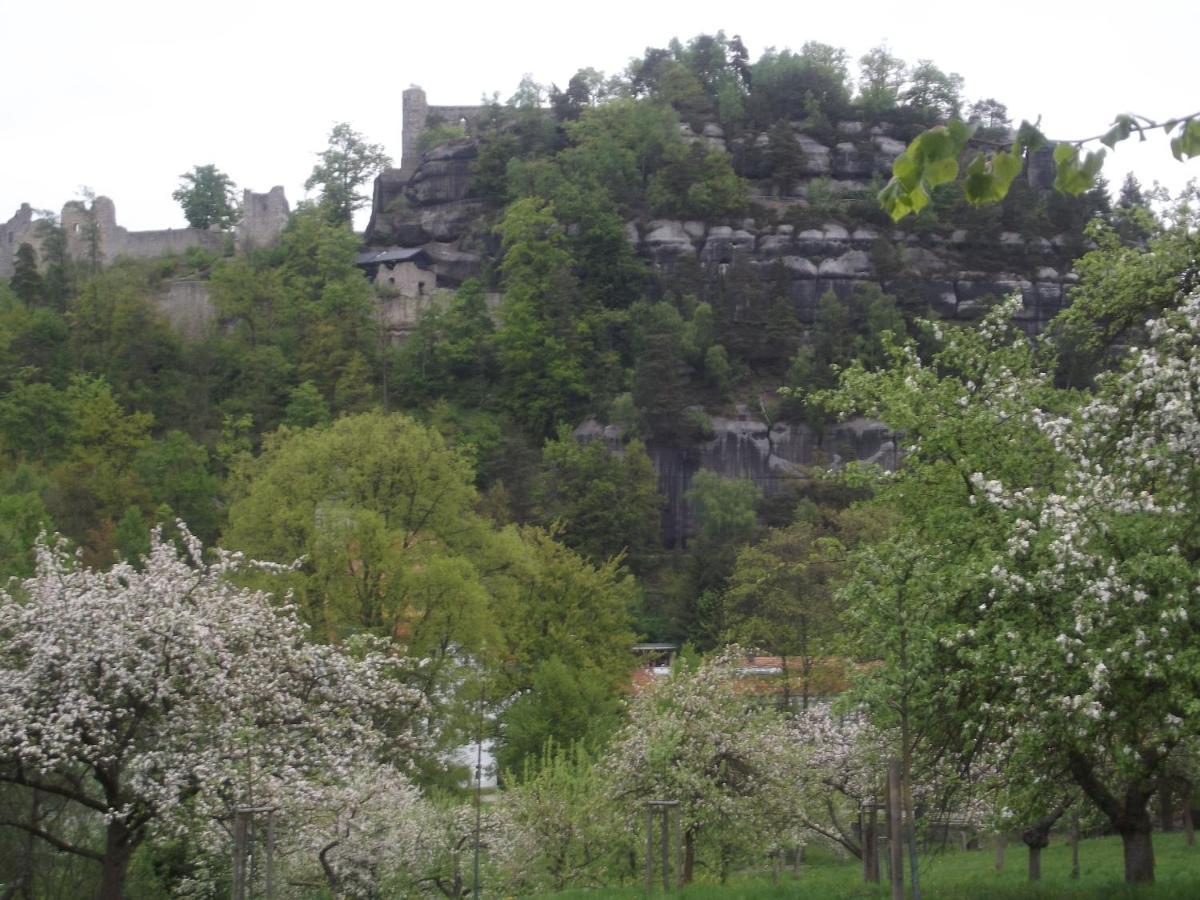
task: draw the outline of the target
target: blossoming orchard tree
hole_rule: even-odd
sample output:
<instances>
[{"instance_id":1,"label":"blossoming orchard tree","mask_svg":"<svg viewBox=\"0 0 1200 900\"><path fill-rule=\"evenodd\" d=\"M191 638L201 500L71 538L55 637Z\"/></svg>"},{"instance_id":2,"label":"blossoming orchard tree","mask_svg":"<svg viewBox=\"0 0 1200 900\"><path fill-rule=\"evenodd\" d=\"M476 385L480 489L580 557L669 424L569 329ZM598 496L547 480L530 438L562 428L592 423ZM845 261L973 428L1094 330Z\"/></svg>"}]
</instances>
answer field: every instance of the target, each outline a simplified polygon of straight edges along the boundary
<instances>
[{"instance_id":1,"label":"blossoming orchard tree","mask_svg":"<svg viewBox=\"0 0 1200 900\"><path fill-rule=\"evenodd\" d=\"M886 603L871 608L866 599L902 594L907 571L879 563L858 572L848 594L863 619L857 625L905 652L905 666L898 667L899 649L876 671L876 709L903 695L913 720L912 742L968 758L1000 751L1006 780L1052 782L1065 775L1100 809L1124 841L1126 881L1152 881L1154 864L1149 802L1172 758L1200 729L1200 386L1200 294L1192 293L1149 325L1147 346L1132 352L1121 370L1100 377L1091 395L1074 399L1057 391L1028 339L1010 326L1018 298L997 308L977 331L947 331L933 360L924 363L912 347L898 348L892 369L879 373L850 370L834 400L843 407L865 411L904 431L910 444L905 468L880 486L879 501L903 514L906 541L922 548L922 565L933 573L919 585L921 622L886 619Z\"/></svg>"},{"instance_id":2,"label":"blossoming orchard tree","mask_svg":"<svg viewBox=\"0 0 1200 900\"><path fill-rule=\"evenodd\" d=\"M617 797L636 826L648 800L676 800L680 804L683 845L682 884L691 882L700 838L715 843L723 876L734 854L752 848L763 849L760 840L792 829L790 810L784 791L784 772L797 748L774 710L763 705L738 673L738 649L734 647L691 670L679 665L670 675L647 686L631 703L628 724L614 740L605 759Z\"/></svg>"},{"instance_id":3,"label":"blossoming orchard tree","mask_svg":"<svg viewBox=\"0 0 1200 900\"><path fill-rule=\"evenodd\" d=\"M313 780L334 788L367 760L413 748L408 722L416 698L395 679L397 660L363 646L354 655L310 642L291 608L274 606L268 595L236 586L227 577L245 564L237 554L217 553L215 562L204 563L200 543L180 527L183 552L157 534L140 568L121 563L106 571L87 570L56 544L39 543L36 574L10 592L0 592L0 780L67 799L104 834L102 846L80 845L33 822L6 822L58 848L101 863L101 898L120 898L132 853L153 833L180 831L190 822L227 820L234 807L248 803L289 804L300 785Z\"/></svg>"}]
</instances>

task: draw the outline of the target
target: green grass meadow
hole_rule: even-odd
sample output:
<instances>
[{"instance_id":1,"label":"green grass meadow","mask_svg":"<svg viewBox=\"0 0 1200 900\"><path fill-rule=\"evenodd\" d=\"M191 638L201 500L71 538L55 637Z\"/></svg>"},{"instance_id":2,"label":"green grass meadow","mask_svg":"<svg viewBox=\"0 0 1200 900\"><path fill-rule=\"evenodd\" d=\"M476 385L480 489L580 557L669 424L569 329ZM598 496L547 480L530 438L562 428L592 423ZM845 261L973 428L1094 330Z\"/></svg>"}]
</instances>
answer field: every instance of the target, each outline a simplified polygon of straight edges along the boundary
<instances>
[{"instance_id":1,"label":"green grass meadow","mask_svg":"<svg viewBox=\"0 0 1200 900\"><path fill-rule=\"evenodd\" d=\"M1200 847L1187 848L1183 834L1155 835L1156 884L1131 889L1123 883L1123 860L1120 838L1109 837L1086 840L1080 844L1080 878L1071 880L1071 849L1064 839L1056 839L1042 854L1042 880L1034 885L1027 880L1027 850L1022 843L1008 845L1003 872L994 871L994 849L950 851L920 858L922 900L1013 900L1030 897L1039 900L1084 900L1116 898L1152 898L1156 900L1200 900ZM776 885L767 877L739 877L724 885L703 882L704 874L698 872L698 881L679 894L691 900L767 900L771 898L811 898L815 900L873 900L891 897L887 884L869 886L862 882L860 862L851 863L816 854L795 879L785 871ZM594 900L644 897L640 886L573 891L542 896L559 900ZM910 896L906 869L906 896Z\"/></svg>"}]
</instances>

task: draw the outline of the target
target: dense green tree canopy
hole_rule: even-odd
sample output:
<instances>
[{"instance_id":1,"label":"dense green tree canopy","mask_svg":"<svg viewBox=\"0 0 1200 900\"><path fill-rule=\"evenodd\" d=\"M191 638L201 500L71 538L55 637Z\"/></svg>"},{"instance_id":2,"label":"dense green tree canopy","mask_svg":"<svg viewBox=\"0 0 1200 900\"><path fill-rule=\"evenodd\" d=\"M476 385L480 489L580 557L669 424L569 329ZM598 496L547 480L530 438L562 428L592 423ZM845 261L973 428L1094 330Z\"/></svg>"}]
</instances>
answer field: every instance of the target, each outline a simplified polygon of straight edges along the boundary
<instances>
[{"instance_id":1,"label":"dense green tree canopy","mask_svg":"<svg viewBox=\"0 0 1200 900\"><path fill-rule=\"evenodd\" d=\"M320 160L305 183L306 189L321 187L320 199L330 221L339 224L350 225L354 212L369 203L369 197L361 192L362 185L370 178L392 163L382 146L369 143L346 122L335 124L330 133L327 148L317 154Z\"/></svg>"},{"instance_id":2,"label":"dense green tree canopy","mask_svg":"<svg viewBox=\"0 0 1200 900\"><path fill-rule=\"evenodd\" d=\"M192 228L229 230L242 217L237 203L234 184L231 178L212 164L194 166L192 171L181 175L181 184L171 195L181 206L188 223Z\"/></svg>"}]
</instances>

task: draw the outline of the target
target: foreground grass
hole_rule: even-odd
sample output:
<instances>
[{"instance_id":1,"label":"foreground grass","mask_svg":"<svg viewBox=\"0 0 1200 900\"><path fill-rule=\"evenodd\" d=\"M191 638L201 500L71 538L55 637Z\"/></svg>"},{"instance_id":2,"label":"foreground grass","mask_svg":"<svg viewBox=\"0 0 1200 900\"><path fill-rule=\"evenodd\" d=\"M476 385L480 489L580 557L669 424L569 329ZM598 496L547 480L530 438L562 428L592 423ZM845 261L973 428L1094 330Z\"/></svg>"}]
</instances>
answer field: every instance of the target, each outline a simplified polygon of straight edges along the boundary
<instances>
[{"instance_id":1,"label":"foreground grass","mask_svg":"<svg viewBox=\"0 0 1200 900\"><path fill-rule=\"evenodd\" d=\"M1081 900L1129 898L1152 900L1193 900L1200 897L1200 848L1187 848L1182 834L1155 835L1156 884L1133 889L1123 884L1123 856L1119 837L1084 840L1080 847L1080 879L1070 880L1070 848L1059 839L1042 853L1042 881L1034 885L1027 881L1027 854L1023 844L1009 845L1004 870L995 872L993 850L953 851L921 858L921 883L923 900ZM890 897L888 885L869 886L862 883L860 865L818 857L795 880L787 872L776 885L768 877L735 879L728 884L696 883L680 894L690 900L767 900L771 898L794 898L817 900L873 900ZM640 886L567 892L551 895L557 900L600 900L644 897Z\"/></svg>"}]
</instances>

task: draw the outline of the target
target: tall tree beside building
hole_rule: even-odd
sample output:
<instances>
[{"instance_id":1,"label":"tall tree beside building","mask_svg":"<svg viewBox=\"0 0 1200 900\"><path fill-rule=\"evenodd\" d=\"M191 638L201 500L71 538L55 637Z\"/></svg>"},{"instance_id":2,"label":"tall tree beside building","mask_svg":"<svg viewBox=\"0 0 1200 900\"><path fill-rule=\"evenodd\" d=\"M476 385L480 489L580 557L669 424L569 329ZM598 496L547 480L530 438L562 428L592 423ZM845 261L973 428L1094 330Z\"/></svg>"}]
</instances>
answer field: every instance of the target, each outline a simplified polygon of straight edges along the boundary
<instances>
[{"instance_id":1,"label":"tall tree beside building","mask_svg":"<svg viewBox=\"0 0 1200 900\"><path fill-rule=\"evenodd\" d=\"M181 184L172 194L173 199L180 203L186 219L191 227L201 229L217 228L221 230L229 230L240 219L241 213L237 205L234 184L231 178L212 164L194 166L191 172L181 174Z\"/></svg>"},{"instance_id":2,"label":"tall tree beside building","mask_svg":"<svg viewBox=\"0 0 1200 900\"><path fill-rule=\"evenodd\" d=\"M320 199L331 221L340 224L350 225L355 211L367 205L370 198L359 190L367 181L381 170L391 165L391 160L386 154L382 145L367 143L364 137L346 122L335 124L330 133L328 148L318 154L320 160L305 183L306 189L321 187Z\"/></svg>"}]
</instances>

